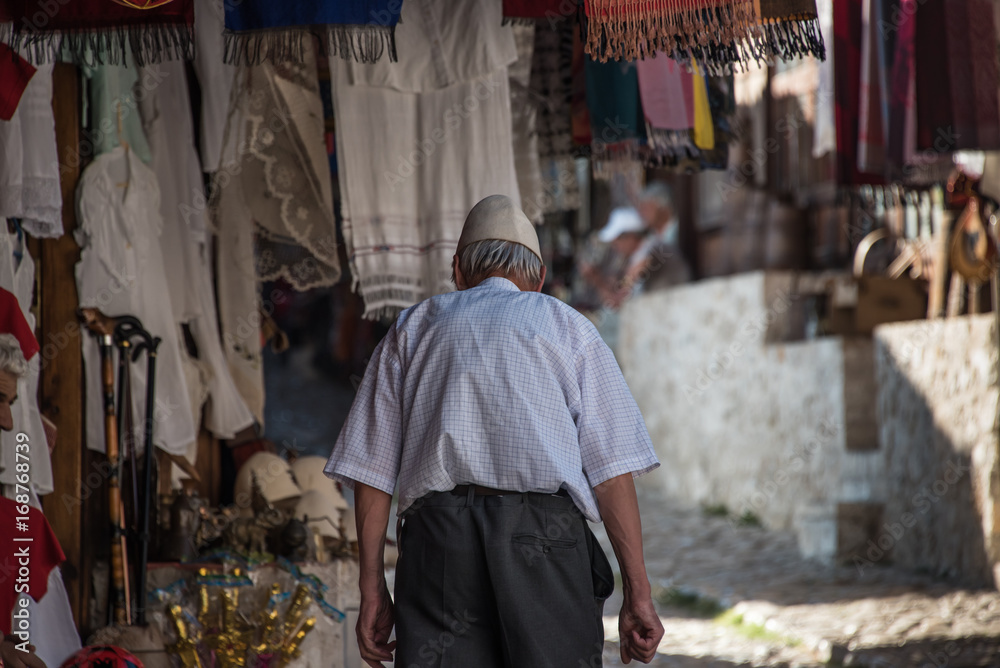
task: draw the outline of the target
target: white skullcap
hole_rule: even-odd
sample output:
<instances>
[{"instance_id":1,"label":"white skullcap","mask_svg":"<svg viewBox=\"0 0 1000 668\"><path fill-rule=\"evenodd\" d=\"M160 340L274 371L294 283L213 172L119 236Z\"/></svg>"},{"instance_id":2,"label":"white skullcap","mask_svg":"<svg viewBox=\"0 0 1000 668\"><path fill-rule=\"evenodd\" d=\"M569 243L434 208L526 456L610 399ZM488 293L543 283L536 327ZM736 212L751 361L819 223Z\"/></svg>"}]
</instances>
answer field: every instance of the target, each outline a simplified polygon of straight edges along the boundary
<instances>
[{"instance_id":1,"label":"white skullcap","mask_svg":"<svg viewBox=\"0 0 1000 668\"><path fill-rule=\"evenodd\" d=\"M645 227L639 214L634 208L616 208L611 212L608 222L601 230L598 235L600 241L606 243L613 241L623 234L628 233L638 233L644 231Z\"/></svg>"},{"instance_id":2,"label":"white skullcap","mask_svg":"<svg viewBox=\"0 0 1000 668\"><path fill-rule=\"evenodd\" d=\"M472 208L465 221L456 252L460 252L470 244L485 240L500 240L518 243L526 247L541 259L540 247L537 234L533 225L527 217L513 202L507 195L492 195L483 199Z\"/></svg>"}]
</instances>

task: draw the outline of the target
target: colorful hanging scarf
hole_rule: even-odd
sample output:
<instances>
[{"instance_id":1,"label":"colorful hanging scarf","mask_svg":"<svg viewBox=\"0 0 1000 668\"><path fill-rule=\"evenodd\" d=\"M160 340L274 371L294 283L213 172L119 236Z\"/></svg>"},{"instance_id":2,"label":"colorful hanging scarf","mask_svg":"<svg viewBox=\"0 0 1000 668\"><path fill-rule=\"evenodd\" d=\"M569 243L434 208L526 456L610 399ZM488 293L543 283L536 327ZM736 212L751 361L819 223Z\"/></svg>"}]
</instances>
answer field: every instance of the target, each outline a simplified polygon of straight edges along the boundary
<instances>
[{"instance_id":1,"label":"colorful hanging scarf","mask_svg":"<svg viewBox=\"0 0 1000 668\"><path fill-rule=\"evenodd\" d=\"M550 19L567 18L575 16L579 5L578 0L503 0L503 12L504 22L516 21L520 19Z\"/></svg>"},{"instance_id":2,"label":"colorful hanging scarf","mask_svg":"<svg viewBox=\"0 0 1000 668\"><path fill-rule=\"evenodd\" d=\"M292 2L275 2L271 0L242 0L225 4L226 63L236 64L258 64L264 62L301 62L304 57L305 42L314 26L324 26L332 53L346 60L368 63L376 62L387 53L390 61L397 61L394 34L402 6L401 0L355 0L351 2L324 2L320 0L296 0Z\"/></svg>"},{"instance_id":3,"label":"colorful hanging scarf","mask_svg":"<svg viewBox=\"0 0 1000 668\"><path fill-rule=\"evenodd\" d=\"M833 3L834 9L835 55L835 109L837 136L837 178L840 185L853 185L882 183L883 179L879 176L860 172L858 168L858 146L859 126L858 111L860 103L861 57L860 49L862 30L862 0L837 0Z\"/></svg>"},{"instance_id":4,"label":"colorful hanging scarf","mask_svg":"<svg viewBox=\"0 0 1000 668\"><path fill-rule=\"evenodd\" d=\"M640 144L644 137L645 124L642 117L638 86L637 69L635 63L617 62L598 62L588 57L585 64L586 80L586 97L590 120L592 140L592 157L595 162L626 160L636 160L640 155Z\"/></svg>"},{"instance_id":5,"label":"colorful hanging scarf","mask_svg":"<svg viewBox=\"0 0 1000 668\"><path fill-rule=\"evenodd\" d=\"M993 3L989 0L927 0L919 4L916 16L916 40L915 49L916 85L917 149L936 153L951 152L960 149L987 150L1000 148L1000 106L998 102L998 74L995 60L997 43L994 27Z\"/></svg>"},{"instance_id":6,"label":"colorful hanging scarf","mask_svg":"<svg viewBox=\"0 0 1000 668\"><path fill-rule=\"evenodd\" d=\"M11 24L0 26L0 38L34 64L50 62L59 57L80 64L124 63L125 53L130 51L139 66L164 60L193 58L193 0L174 0L150 9L138 9L107 0L60 0L50 3L0 0L0 20L6 18Z\"/></svg>"},{"instance_id":7,"label":"colorful hanging scarf","mask_svg":"<svg viewBox=\"0 0 1000 668\"><path fill-rule=\"evenodd\" d=\"M554 21L538 21L535 26L535 37L529 93L537 108L536 130L540 163L542 168L541 179L542 199L539 203L544 213L579 209L580 198L574 156L576 152L572 131L573 69L573 52L575 24L568 20Z\"/></svg>"},{"instance_id":8,"label":"colorful hanging scarf","mask_svg":"<svg viewBox=\"0 0 1000 668\"><path fill-rule=\"evenodd\" d=\"M639 60L661 52L683 62L698 60L707 74L723 74L735 64L747 65L752 61L760 63L770 57L789 59L807 55L825 58L825 48L818 28L815 0L585 0L584 9L588 20L586 52L597 60Z\"/></svg>"},{"instance_id":9,"label":"colorful hanging scarf","mask_svg":"<svg viewBox=\"0 0 1000 668\"><path fill-rule=\"evenodd\" d=\"M880 0L863 0L862 15L862 33L859 102L858 116L859 120L858 139L858 169L863 172L883 173L885 167L884 156L885 138L881 112L884 93L881 83L878 58L879 31L875 6Z\"/></svg>"},{"instance_id":10,"label":"colorful hanging scarf","mask_svg":"<svg viewBox=\"0 0 1000 668\"><path fill-rule=\"evenodd\" d=\"M670 57L660 54L653 58L636 61L639 88L643 111L646 122L648 161L655 166L672 165L683 159L694 157L698 152L692 140L691 131L695 126L694 91L693 75Z\"/></svg>"},{"instance_id":11,"label":"colorful hanging scarf","mask_svg":"<svg viewBox=\"0 0 1000 668\"><path fill-rule=\"evenodd\" d=\"M915 43L917 0L903 0L900 4L900 18L895 41L895 52L892 62L891 77L886 92L889 107L887 121L887 157L890 164L901 167L910 161L915 151L916 140L915 77Z\"/></svg>"},{"instance_id":12,"label":"colorful hanging scarf","mask_svg":"<svg viewBox=\"0 0 1000 668\"><path fill-rule=\"evenodd\" d=\"M820 60L825 60L826 56L825 44L818 23L818 14L815 0L755 0L758 16L764 30L763 38L766 44L767 54L785 60L790 60L810 54Z\"/></svg>"},{"instance_id":13,"label":"colorful hanging scarf","mask_svg":"<svg viewBox=\"0 0 1000 668\"><path fill-rule=\"evenodd\" d=\"M13 117L24 91L37 69L11 49L8 45L0 43L0 120L10 121Z\"/></svg>"}]
</instances>

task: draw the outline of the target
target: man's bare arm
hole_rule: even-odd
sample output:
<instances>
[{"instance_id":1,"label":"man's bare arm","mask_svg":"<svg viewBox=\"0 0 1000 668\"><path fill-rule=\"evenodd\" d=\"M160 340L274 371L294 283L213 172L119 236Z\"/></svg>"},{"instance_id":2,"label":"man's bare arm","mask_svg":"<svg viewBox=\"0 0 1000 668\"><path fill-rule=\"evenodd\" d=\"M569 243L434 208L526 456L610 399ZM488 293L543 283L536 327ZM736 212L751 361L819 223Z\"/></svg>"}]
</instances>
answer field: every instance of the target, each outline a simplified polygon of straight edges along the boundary
<instances>
[{"instance_id":1,"label":"man's bare arm","mask_svg":"<svg viewBox=\"0 0 1000 668\"><path fill-rule=\"evenodd\" d=\"M624 474L599 484L594 488L602 518L619 564L622 577L624 599L619 621L621 656L624 663L629 663L633 658L645 663L650 663L664 631L652 602L651 589L645 569L643 553L641 523L632 474Z\"/></svg>"},{"instance_id":2,"label":"man's bare arm","mask_svg":"<svg viewBox=\"0 0 1000 668\"><path fill-rule=\"evenodd\" d=\"M359 543L361 604L357 629L358 641L362 656L368 665L373 667L382 666L382 661L392 661L392 654L395 644L387 642L394 624L394 611L385 580L384 565L384 551L387 525L391 507L391 496L378 489L357 483L355 487L355 507L357 531Z\"/></svg>"}]
</instances>

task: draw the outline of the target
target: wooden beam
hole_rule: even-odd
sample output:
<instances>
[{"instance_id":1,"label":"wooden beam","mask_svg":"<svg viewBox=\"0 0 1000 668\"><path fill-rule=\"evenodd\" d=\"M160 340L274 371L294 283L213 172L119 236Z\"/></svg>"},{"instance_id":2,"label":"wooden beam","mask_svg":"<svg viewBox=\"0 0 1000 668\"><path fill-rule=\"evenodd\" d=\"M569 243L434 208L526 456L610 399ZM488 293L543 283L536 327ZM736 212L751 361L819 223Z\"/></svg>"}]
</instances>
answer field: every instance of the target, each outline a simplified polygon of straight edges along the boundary
<instances>
[{"instance_id":1,"label":"wooden beam","mask_svg":"<svg viewBox=\"0 0 1000 668\"><path fill-rule=\"evenodd\" d=\"M77 225L75 214L75 192L80 173L80 93L76 66L61 63L56 65L53 74L53 99L63 204L63 222L65 234L59 238L42 240L39 262L39 318L42 352L42 368L40 390L41 411L58 426L57 446L51 458L55 491L43 499L44 511L67 557L63 574L77 626L84 629L89 628L90 583L85 529L82 481L84 477L83 373L79 326L75 325L78 300L74 270L80 251L72 235Z\"/></svg>"}]
</instances>

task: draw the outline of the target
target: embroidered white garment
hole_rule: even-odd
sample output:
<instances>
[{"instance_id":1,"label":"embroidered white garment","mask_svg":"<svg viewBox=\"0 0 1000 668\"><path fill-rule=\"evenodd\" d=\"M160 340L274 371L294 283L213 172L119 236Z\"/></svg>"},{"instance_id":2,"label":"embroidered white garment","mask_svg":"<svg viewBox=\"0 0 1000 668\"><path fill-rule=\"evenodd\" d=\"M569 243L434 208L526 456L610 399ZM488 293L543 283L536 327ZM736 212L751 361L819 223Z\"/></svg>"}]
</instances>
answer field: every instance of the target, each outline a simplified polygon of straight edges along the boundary
<instances>
[{"instance_id":1,"label":"embroidered white garment","mask_svg":"<svg viewBox=\"0 0 1000 668\"><path fill-rule=\"evenodd\" d=\"M153 439L155 445L175 454L187 454L194 445L196 434L182 365L178 331L172 310L160 244L162 221L159 210L160 196L155 174L127 148L121 146L99 156L83 171L78 188L77 204L80 226L75 234L81 249L81 259L75 268L80 307L96 307L109 316L134 315L151 334L161 338L156 367L155 404ZM105 451L99 348L96 337L86 334L81 336L85 368L86 436L88 448ZM141 449L146 391L146 367L143 358L131 367L131 385L136 441Z\"/></svg>"},{"instance_id":2,"label":"embroidered white garment","mask_svg":"<svg viewBox=\"0 0 1000 668\"><path fill-rule=\"evenodd\" d=\"M14 426L13 431L0 433L0 484L9 485L16 484L16 433L27 433L31 446L28 451L31 485L35 493L40 496L54 491L50 456L37 399L40 379L41 353L36 353L28 362L28 373L18 380L18 401L11 407ZM35 319L30 310L32 300L35 276L35 264L23 241L18 243L17 234L7 234L5 221L0 218L0 286L14 295L29 326L34 329ZM16 249L22 255L18 263L13 256Z\"/></svg>"},{"instance_id":3,"label":"embroidered white garment","mask_svg":"<svg viewBox=\"0 0 1000 668\"><path fill-rule=\"evenodd\" d=\"M225 125L236 68L223 62L224 48L224 13L223 0L195 0L195 33L196 47L194 68L201 86L201 134L200 141L202 168L204 172L215 172L220 166Z\"/></svg>"},{"instance_id":4,"label":"embroidered white garment","mask_svg":"<svg viewBox=\"0 0 1000 668\"><path fill-rule=\"evenodd\" d=\"M394 89L407 92L424 92L479 78L513 63L518 58L513 32L510 27L502 26L502 4L493 0L467 0L460 2L445 0L407 0L403 4L395 35L398 63L383 59L373 65L349 61L346 67L351 84Z\"/></svg>"},{"instance_id":5,"label":"embroidered white garment","mask_svg":"<svg viewBox=\"0 0 1000 668\"><path fill-rule=\"evenodd\" d=\"M143 97L140 108L152 158L150 165L156 175L160 190L160 209L163 225L160 241L174 316L179 324L188 323L199 356L198 360L187 359L186 349L180 351L189 367L188 382L195 425L200 424L201 409L206 394L210 401L205 411L205 426L219 438L232 438L236 432L252 424L253 417L235 387L223 354L218 329L207 239L207 207L201 171L194 143L194 132L184 62L170 61L143 68L143 74L160 81L158 86Z\"/></svg>"},{"instance_id":6,"label":"embroidered white garment","mask_svg":"<svg viewBox=\"0 0 1000 668\"><path fill-rule=\"evenodd\" d=\"M264 398L263 361L261 351L259 285L255 269L252 215L247 208L240 179L233 178L229 186L222 189L215 213L218 241L217 279L219 298L219 312L224 352L230 373L241 396L259 424L264 425Z\"/></svg>"},{"instance_id":7,"label":"embroidered white garment","mask_svg":"<svg viewBox=\"0 0 1000 668\"><path fill-rule=\"evenodd\" d=\"M453 47L441 55L433 43L416 50L436 68L438 56L447 59L448 72L462 72L465 61L493 64L499 69L447 86L416 93L366 85L351 85L351 81L394 83L374 70L363 76L369 67L384 71L395 66L413 67L404 63L364 65L339 61L331 75L334 102L343 230L354 282L365 302L365 317L389 316L432 295L452 290L450 263L467 213L481 198L493 194L508 194L519 206L520 198L514 164L510 97L507 64L516 57L511 31L499 22L471 21L461 30L463 12L450 11L457 6L440 0L405 3L403 19L397 29L397 39L409 44L433 38L422 27L424 22L406 18L426 11L443 18L435 30L454 35ZM509 43L510 54L505 46L484 61L481 45Z\"/></svg>"},{"instance_id":8,"label":"embroidered white garment","mask_svg":"<svg viewBox=\"0 0 1000 668\"><path fill-rule=\"evenodd\" d=\"M0 218L21 218L24 230L36 237L60 237L63 233L61 191L59 181L59 164L56 144L55 123L52 105L52 73L53 65L37 65L37 70L27 85L16 111L10 121L0 121Z\"/></svg>"}]
</instances>

